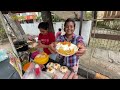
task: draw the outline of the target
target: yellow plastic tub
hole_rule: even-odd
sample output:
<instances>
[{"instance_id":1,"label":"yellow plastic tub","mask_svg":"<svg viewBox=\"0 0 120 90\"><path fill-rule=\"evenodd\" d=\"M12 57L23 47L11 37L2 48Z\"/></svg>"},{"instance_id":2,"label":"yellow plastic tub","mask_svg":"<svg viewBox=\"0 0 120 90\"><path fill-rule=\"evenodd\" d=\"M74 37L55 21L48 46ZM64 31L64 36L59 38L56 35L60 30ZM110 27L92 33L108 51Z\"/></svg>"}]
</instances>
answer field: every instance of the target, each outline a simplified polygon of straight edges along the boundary
<instances>
[{"instance_id":1,"label":"yellow plastic tub","mask_svg":"<svg viewBox=\"0 0 120 90\"><path fill-rule=\"evenodd\" d=\"M46 64L47 63L49 59L49 55L48 55L44 52L43 52L39 54L34 58L34 62L38 64Z\"/></svg>"}]
</instances>

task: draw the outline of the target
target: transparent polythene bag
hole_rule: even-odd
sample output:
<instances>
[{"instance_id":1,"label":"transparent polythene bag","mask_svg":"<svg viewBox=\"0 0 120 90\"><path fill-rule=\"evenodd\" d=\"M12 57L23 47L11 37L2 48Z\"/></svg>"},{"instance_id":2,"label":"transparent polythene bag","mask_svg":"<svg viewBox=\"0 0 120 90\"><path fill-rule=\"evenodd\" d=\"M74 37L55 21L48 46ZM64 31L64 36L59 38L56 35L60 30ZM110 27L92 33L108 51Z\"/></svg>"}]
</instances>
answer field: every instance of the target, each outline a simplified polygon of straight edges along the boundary
<instances>
[{"instance_id":1,"label":"transparent polythene bag","mask_svg":"<svg viewBox=\"0 0 120 90\"><path fill-rule=\"evenodd\" d=\"M4 49L0 49L0 62L6 60L8 58L7 51Z\"/></svg>"},{"instance_id":2,"label":"transparent polythene bag","mask_svg":"<svg viewBox=\"0 0 120 90\"><path fill-rule=\"evenodd\" d=\"M28 69L23 76L22 79L52 79L52 76L48 75L45 71L40 71L40 75L37 75L36 77L35 70L35 66L34 68L35 64L36 63L31 63L31 64Z\"/></svg>"}]
</instances>

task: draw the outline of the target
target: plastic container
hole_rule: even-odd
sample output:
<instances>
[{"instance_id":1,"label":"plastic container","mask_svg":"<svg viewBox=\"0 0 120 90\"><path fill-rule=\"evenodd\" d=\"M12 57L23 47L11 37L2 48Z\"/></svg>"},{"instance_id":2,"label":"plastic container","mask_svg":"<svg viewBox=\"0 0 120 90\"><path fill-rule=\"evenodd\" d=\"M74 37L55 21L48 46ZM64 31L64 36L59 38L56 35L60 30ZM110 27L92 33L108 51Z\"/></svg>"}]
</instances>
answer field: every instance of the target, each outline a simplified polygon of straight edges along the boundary
<instances>
[{"instance_id":1,"label":"plastic container","mask_svg":"<svg viewBox=\"0 0 120 90\"><path fill-rule=\"evenodd\" d=\"M39 54L41 53L38 51L36 51L31 54L31 58L34 60L35 57Z\"/></svg>"},{"instance_id":2,"label":"plastic container","mask_svg":"<svg viewBox=\"0 0 120 90\"><path fill-rule=\"evenodd\" d=\"M39 77L41 73L41 69L39 65L37 64L35 64L34 73L35 71L35 76L38 77Z\"/></svg>"},{"instance_id":3,"label":"plastic container","mask_svg":"<svg viewBox=\"0 0 120 90\"><path fill-rule=\"evenodd\" d=\"M23 67L23 71L25 72L29 67L31 63L32 62L30 62L26 63Z\"/></svg>"},{"instance_id":4,"label":"plastic container","mask_svg":"<svg viewBox=\"0 0 120 90\"><path fill-rule=\"evenodd\" d=\"M49 59L49 55L47 55L47 54L43 52L39 54L34 58L34 62L38 64L46 64L47 63Z\"/></svg>"}]
</instances>

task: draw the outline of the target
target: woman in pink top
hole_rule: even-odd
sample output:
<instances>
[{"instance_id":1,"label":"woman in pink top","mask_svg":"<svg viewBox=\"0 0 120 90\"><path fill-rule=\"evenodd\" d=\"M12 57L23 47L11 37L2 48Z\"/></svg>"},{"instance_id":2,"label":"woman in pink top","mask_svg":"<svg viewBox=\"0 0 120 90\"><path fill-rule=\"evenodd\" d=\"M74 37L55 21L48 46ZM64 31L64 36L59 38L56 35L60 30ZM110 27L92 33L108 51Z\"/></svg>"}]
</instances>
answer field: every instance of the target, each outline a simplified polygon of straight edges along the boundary
<instances>
[{"instance_id":1,"label":"woman in pink top","mask_svg":"<svg viewBox=\"0 0 120 90\"><path fill-rule=\"evenodd\" d=\"M56 38L61 35L62 31L61 33L61 28L59 28L57 33L56 34Z\"/></svg>"}]
</instances>

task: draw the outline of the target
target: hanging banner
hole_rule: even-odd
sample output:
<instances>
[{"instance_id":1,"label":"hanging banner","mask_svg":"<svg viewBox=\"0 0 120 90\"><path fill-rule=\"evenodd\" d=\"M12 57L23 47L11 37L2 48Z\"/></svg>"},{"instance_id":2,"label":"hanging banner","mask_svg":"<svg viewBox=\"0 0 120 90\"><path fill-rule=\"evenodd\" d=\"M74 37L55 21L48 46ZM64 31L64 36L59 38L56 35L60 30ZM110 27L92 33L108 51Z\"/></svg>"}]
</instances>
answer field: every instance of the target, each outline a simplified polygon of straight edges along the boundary
<instances>
[{"instance_id":1,"label":"hanging banner","mask_svg":"<svg viewBox=\"0 0 120 90\"><path fill-rule=\"evenodd\" d=\"M9 51L10 64L16 69L22 79L22 66L20 60L16 57L14 53L10 52Z\"/></svg>"}]
</instances>

